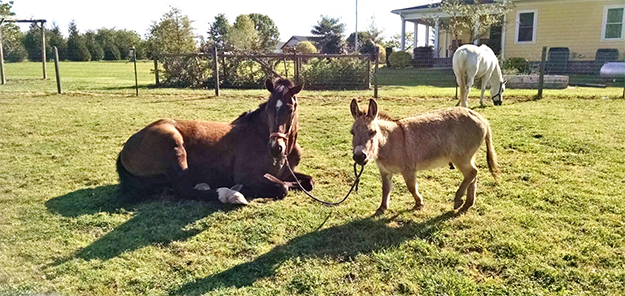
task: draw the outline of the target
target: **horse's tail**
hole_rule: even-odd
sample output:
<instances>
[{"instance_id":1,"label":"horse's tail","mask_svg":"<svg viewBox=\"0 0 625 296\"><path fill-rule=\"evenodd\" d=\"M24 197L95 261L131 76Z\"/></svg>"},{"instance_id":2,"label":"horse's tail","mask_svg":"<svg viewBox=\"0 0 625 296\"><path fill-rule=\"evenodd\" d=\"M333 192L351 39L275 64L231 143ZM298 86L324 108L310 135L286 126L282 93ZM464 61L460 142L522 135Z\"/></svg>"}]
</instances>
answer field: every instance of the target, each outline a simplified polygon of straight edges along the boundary
<instances>
[{"instance_id":1,"label":"horse's tail","mask_svg":"<svg viewBox=\"0 0 625 296\"><path fill-rule=\"evenodd\" d=\"M134 175L125 168L121 161L121 152L118 156L116 163L116 168L119 178L119 198L126 201L137 200L141 200L147 198L156 191L157 184L162 184L163 182L159 182L158 178L152 177L143 177Z\"/></svg>"},{"instance_id":2,"label":"horse's tail","mask_svg":"<svg viewBox=\"0 0 625 296\"><path fill-rule=\"evenodd\" d=\"M486 135L485 140L487 151L487 161L489 170L497 183L499 183L500 179L501 171L499 166L497 162L497 157L496 153L494 149L492 137L492 132L490 124L487 123Z\"/></svg>"}]
</instances>

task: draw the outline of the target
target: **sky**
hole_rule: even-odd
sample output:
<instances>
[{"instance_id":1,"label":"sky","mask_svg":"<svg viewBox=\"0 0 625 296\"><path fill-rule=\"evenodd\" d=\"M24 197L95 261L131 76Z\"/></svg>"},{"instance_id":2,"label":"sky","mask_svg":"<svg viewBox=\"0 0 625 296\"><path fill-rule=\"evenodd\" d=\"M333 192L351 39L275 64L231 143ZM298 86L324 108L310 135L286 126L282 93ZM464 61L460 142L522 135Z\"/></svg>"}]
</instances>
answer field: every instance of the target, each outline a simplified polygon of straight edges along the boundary
<instances>
[{"instance_id":1,"label":"sky","mask_svg":"<svg viewBox=\"0 0 625 296\"><path fill-rule=\"evenodd\" d=\"M324 0L307 1L267 0L263 1L245 0L154 0L150 1L116 0L94 1L59 0L14 0L12 11L20 18L35 18L46 19L48 28L54 22L58 24L62 31L67 37L67 29L71 20L75 20L79 31L96 30L101 27L134 30L143 38L152 23L159 20L173 6L178 8L193 21L196 34L206 37L209 25L218 13L224 13L231 24L239 14L259 13L267 15L273 20L280 31L280 41L286 41L293 35L309 35L312 28L323 15L340 19L346 26L346 34L354 32L356 27L356 1L358 2L358 31L367 30L373 15L378 28L383 29L386 38L399 33L401 29L400 17L390 12L392 10L416 6L436 2L432 0ZM23 24L22 29L27 31L28 25Z\"/></svg>"}]
</instances>

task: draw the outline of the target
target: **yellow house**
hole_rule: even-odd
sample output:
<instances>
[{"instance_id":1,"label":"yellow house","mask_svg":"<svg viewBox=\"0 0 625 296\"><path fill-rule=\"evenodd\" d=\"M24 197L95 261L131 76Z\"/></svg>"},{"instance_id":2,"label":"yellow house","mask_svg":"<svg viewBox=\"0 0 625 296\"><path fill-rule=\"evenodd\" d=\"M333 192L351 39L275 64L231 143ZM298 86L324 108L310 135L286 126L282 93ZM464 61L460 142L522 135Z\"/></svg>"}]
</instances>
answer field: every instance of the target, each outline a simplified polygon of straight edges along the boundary
<instances>
[{"instance_id":1,"label":"yellow house","mask_svg":"<svg viewBox=\"0 0 625 296\"><path fill-rule=\"evenodd\" d=\"M591 62L597 58L597 52L609 52L613 58L618 54L618 60L623 61L625 57L625 0L513 0L514 7L505 15L503 27L494 27L478 40L469 40L470 36L462 36L461 40L453 40L451 34L438 27L438 20L450 17L438 9L438 4L424 5L391 11L400 16L402 25L402 36L406 35L406 23L412 23L415 34L415 47L418 39L426 36L417 36L419 26L426 25L426 32L433 32L434 40L426 39L426 45L433 45L435 58L449 58L458 44L475 43L486 43L502 58L520 57L532 61L540 60L543 46L567 51L569 61ZM405 48L405 37L402 40L402 49Z\"/></svg>"}]
</instances>

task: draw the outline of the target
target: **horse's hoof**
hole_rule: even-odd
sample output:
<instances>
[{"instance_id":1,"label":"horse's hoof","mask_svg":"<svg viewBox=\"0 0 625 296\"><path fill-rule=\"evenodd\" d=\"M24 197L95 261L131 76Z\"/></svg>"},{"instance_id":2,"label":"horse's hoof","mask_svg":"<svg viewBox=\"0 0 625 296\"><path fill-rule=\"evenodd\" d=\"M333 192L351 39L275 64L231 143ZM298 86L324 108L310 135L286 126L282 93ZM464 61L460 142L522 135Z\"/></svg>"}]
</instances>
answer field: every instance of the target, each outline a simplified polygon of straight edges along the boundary
<instances>
[{"instance_id":1,"label":"horse's hoof","mask_svg":"<svg viewBox=\"0 0 625 296\"><path fill-rule=\"evenodd\" d=\"M199 183L194 186L194 188L195 190L206 191L211 189L209 185L206 183Z\"/></svg>"},{"instance_id":2,"label":"horse's hoof","mask_svg":"<svg viewBox=\"0 0 625 296\"><path fill-rule=\"evenodd\" d=\"M243 195L239 192L226 187L222 187L217 189L218 197L220 201L224 204L239 204L246 205L249 203L248 202Z\"/></svg>"},{"instance_id":3,"label":"horse's hoof","mask_svg":"<svg viewBox=\"0 0 625 296\"><path fill-rule=\"evenodd\" d=\"M454 201L454 210L456 210L460 208L463 204L464 203L462 199L458 199Z\"/></svg>"}]
</instances>

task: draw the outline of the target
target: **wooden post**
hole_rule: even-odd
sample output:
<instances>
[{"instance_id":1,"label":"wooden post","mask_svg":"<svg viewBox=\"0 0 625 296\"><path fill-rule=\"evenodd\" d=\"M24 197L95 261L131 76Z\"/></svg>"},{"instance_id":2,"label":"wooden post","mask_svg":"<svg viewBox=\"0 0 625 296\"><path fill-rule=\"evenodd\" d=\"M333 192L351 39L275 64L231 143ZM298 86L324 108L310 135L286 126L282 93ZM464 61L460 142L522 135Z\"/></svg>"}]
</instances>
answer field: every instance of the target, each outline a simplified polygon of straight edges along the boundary
<instances>
[{"instance_id":1,"label":"wooden post","mask_svg":"<svg viewBox=\"0 0 625 296\"><path fill-rule=\"evenodd\" d=\"M374 56L375 60L374 77L374 98L378 98L378 78L379 58L379 48L380 47L376 46L375 54Z\"/></svg>"},{"instance_id":2,"label":"wooden post","mask_svg":"<svg viewBox=\"0 0 625 296\"><path fill-rule=\"evenodd\" d=\"M544 46L542 50L542 54L541 58L540 67L538 89L537 99L541 99L543 94L544 79L545 69L547 50L547 46Z\"/></svg>"},{"instance_id":3,"label":"wooden post","mask_svg":"<svg viewBox=\"0 0 625 296\"><path fill-rule=\"evenodd\" d=\"M154 64L155 83L155 84L158 88L160 85L159 77L158 62L158 56L154 56L153 58Z\"/></svg>"},{"instance_id":4,"label":"wooden post","mask_svg":"<svg viewBox=\"0 0 625 296\"><path fill-rule=\"evenodd\" d=\"M213 76L215 87L215 96L218 97L219 95L219 77L218 58L217 47L213 45L213 51L212 55L213 59Z\"/></svg>"},{"instance_id":5,"label":"wooden post","mask_svg":"<svg viewBox=\"0 0 625 296\"><path fill-rule=\"evenodd\" d=\"M54 56L55 74L56 78L57 90L58 94L62 94L61 84L60 81L59 62L58 50L56 46L53 47L54 51Z\"/></svg>"},{"instance_id":6,"label":"wooden post","mask_svg":"<svg viewBox=\"0 0 625 296\"><path fill-rule=\"evenodd\" d=\"M370 56L367 55L366 58L367 66L366 68L365 83L368 90L371 86L370 82L371 62Z\"/></svg>"},{"instance_id":7,"label":"wooden post","mask_svg":"<svg viewBox=\"0 0 625 296\"><path fill-rule=\"evenodd\" d=\"M133 46L131 47L132 53L132 57L131 57L133 61L134 67L135 84L136 96L139 96L138 83L137 71L136 58L136 50L135 46Z\"/></svg>"},{"instance_id":8,"label":"wooden post","mask_svg":"<svg viewBox=\"0 0 625 296\"><path fill-rule=\"evenodd\" d=\"M43 79L46 80L47 78L46 59L47 61L46 54L46 50L45 31L45 25L44 27L45 21L42 21L40 22L41 26L41 34L42 42L41 40L42 52L42 61L43 75Z\"/></svg>"},{"instance_id":9,"label":"wooden post","mask_svg":"<svg viewBox=\"0 0 625 296\"><path fill-rule=\"evenodd\" d=\"M299 83L300 81L300 70L301 56L300 58L298 54L295 54L294 57L294 76L296 83Z\"/></svg>"},{"instance_id":10,"label":"wooden post","mask_svg":"<svg viewBox=\"0 0 625 296\"><path fill-rule=\"evenodd\" d=\"M4 67L4 56L2 42L2 34L0 29L0 31L0 82L2 85L6 84L5 70ZM4 21L4 19L0 19L0 28L1 28L2 25Z\"/></svg>"}]
</instances>

